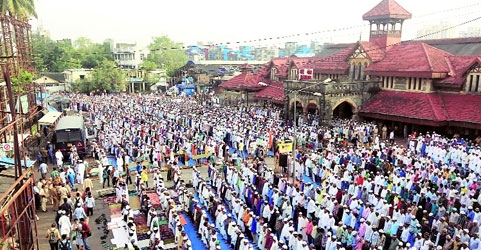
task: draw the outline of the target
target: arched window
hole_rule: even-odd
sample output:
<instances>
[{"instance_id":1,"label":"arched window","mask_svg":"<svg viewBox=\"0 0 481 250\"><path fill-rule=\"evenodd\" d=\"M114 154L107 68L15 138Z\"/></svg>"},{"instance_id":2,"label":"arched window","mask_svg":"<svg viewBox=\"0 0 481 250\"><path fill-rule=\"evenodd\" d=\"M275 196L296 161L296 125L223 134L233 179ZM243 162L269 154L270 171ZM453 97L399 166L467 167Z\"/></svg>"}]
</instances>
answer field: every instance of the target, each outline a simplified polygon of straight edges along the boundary
<instances>
[{"instance_id":1,"label":"arched window","mask_svg":"<svg viewBox=\"0 0 481 250\"><path fill-rule=\"evenodd\" d=\"M366 80L367 78L366 74L365 73L365 68L367 68L368 64L366 63L364 63L362 70L362 80Z\"/></svg>"},{"instance_id":2,"label":"arched window","mask_svg":"<svg viewBox=\"0 0 481 250\"><path fill-rule=\"evenodd\" d=\"M356 65L354 62L351 66L352 72L351 79L354 80L356 79Z\"/></svg>"},{"instance_id":3,"label":"arched window","mask_svg":"<svg viewBox=\"0 0 481 250\"><path fill-rule=\"evenodd\" d=\"M271 70L270 79L271 80L275 80L276 68L272 68Z\"/></svg>"},{"instance_id":4,"label":"arched window","mask_svg":"<svg viewBox=\"0 0 481 250\"><path fill-rule=\"evenodd\" d=\"M362 80L363 71L362 64L360 63L358 63L358 67L357 78L355 79L359 80Z\"/></svg>"}]
</instances>

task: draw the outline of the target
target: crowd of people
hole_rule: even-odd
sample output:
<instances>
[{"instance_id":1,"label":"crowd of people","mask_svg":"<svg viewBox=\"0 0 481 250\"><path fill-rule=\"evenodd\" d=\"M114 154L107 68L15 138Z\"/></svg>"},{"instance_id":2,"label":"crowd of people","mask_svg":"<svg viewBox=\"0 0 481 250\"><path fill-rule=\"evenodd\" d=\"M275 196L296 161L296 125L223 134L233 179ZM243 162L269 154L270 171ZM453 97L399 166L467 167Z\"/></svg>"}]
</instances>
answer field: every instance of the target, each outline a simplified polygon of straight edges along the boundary
<instances>
[{"instance_id":1,"label":"crowd of people","mask_svg":"<svg viewBox=\"0 0 481 250\"><path fill-rule=\"evenodd\" d=\"M100 183L109 188L111 179L116 191L117 201L121 203L131 248L138 248L135 227L126 192L131 173L128 164L133 162L137 165L133 184L140 197L142 210L146 215L151 234L150 249L162 249L163 244L156 222L156 211L145 192L152 189L158 192L162 212L168 215L169 227L174 233L179 250L192 248L192 241L178 221L181 214L189 215L198 231L200 239L207 249L219 249L221 240L236 250L259 249L275 250L282 249L481 249L479 237L481 198L478 185L481 164L479 143L468 143L457 138L446 138L433 132L425 134L411 134L406 143L395 143L393 130L373 123L339 120L323 126L300 119L296 127L281 118L281 109L274 106L224 106L190 97L170 97L154 95L132 95L120 94L107 97L76 95L72 104L74 111L87 110L97 140L93 145L92 156L103 166L107 166L106 155L115 156L117 164L100 170ZM39 209L43 210L43 202L54 201L53 196L64 202L59 209L61 216L68 218L73 215L80 221L87 218L85 205L80 205L83 213L61 209L64 203L74 207L69 172L77 173L81 161L76 160L74 165L40 181L36 191ZM281 153L277 147L279 142L293 139L296 134L298 149L293 153ZM192 165L192 180L182 180L180 166ZM77 194L86 202L90 192L85 185L90 176L84 175L84 192ZM177 198L167 194L166 182L172 181ZM70 232L60 226L57 239L69 238ZM265 160L270 151L275 158L276 166L269 166ZM208 167L208 175L202 177L198 169ZM166 180L159 173L167 168ZM280 162L283 156L287 157L286 165ZM148 178L153 171L153 181ZM83 245L88 249L88 239Z\"/></svg>"},{"instance_id":2,"label":"crowd of people","mask_svg":"<svg viewBox=\"0 0 481 250\"><path fill-rule=\"evenodd\" d=\"M79 159L74 147L71 152L68 158L59 151L56 152L54 156L56 160L51 159L51 171L47 163L48 159L41 159L38 169L40 173L40 177L33 189L35 204L37 211L47 213L49 208L46 206L51 204L51 210L56 213L54 221L49 229L45 233L45 239L47 237L51 250L59 250L85 249L87 250L92 249L87 242L92 232L88 223L89 217L93 215L93 210L95 206L95 199L92 192L94 191L92 181L89 175L84 175L88 164ZM52 151L52 145L48 144L49 151ZM69 162L69 164L64 164L64 162Z\"/></svg>"}]
</instances>

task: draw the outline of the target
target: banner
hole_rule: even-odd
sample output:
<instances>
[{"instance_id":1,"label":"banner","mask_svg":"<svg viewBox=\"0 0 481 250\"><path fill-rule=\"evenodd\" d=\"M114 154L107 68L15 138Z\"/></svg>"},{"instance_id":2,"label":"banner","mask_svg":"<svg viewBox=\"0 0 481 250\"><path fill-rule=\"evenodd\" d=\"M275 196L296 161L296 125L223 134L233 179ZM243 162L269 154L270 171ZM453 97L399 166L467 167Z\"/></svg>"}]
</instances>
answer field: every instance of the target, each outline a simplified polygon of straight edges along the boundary
<instances>
[{"instance_id":1,"label":"banner","mask_svg":"<svg viewBox=\"0 0 481 250\"><path fill-rule=\"evenodd\" d=\"M206 158L210 157L212 154L213 153L203 153L205 154L200 154L192 156L192 159L197 160L197 159Z\"/></svg>"},{"instance_id":2,"label":"banner","mask_svg":"<svg viewBox=\"0 0 481 250\"><path fill-rule=\"evenodd\" d=\"M292 152L293 146L293 145L292 141L279 141L277 145L278 145L279 152L282 153Z\"/></svg>"}]
</instances>

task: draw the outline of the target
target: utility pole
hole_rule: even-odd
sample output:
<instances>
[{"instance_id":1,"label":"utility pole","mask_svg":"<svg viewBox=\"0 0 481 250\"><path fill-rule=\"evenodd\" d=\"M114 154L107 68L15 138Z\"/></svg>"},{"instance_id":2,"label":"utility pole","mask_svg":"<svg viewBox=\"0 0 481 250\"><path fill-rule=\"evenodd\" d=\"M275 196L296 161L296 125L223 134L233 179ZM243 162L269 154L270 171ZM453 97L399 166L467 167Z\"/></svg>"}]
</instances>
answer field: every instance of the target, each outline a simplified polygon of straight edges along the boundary
<instances>
[{"instance_id":1,"label":"utility pole","mask_svg":"<svg viewBox=\"0 0 481 250\"><path fill-rule=\"evenodd\" d=\"M296 162L297 156L296 152L297 142L297 95L298 91L295 91L294 94L294 104L293 125L294 131L293 135L292 150L292 158L293 156L292 162L293 166L289 166L293 169L292 173L289 174L292 175L293 175L293 183L295 183L296 175Z\"/></svg>"},{"instance_id":2,"label":"utility pole","mask_svg":"<svg viewBox=\"0 0 481 250\"><path fill-rule=\"evenodd\" d=\"M7 91L9 102L10 111L11 119L13 124L14 144L14 156L15 174L15 178L18 179L22 174L21 158L20 154L18 134L18 122L16 118L16 111L14 98L12 88L12 84L10 74L10 68L8 63L2 63L1 66L3 74L4 79L6 83ZM20 107L23 104L19 103ZM23 180L19 183L22 184Z\"/></svg>"}]
</instances>

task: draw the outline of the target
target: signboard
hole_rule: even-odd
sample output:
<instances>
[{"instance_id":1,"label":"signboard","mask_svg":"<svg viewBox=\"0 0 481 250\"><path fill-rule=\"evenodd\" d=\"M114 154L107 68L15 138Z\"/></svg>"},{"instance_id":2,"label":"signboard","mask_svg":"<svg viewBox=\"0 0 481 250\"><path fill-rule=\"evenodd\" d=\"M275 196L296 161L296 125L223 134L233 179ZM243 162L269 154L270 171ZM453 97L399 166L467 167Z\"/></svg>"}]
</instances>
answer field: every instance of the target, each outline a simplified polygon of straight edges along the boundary
<instances>
[{"instance_id":1,"label":"signboard","mask_svg":"<svg viewBox=\"0 0 481 250\"><path fill-rule=\"evenodd\" d=\"M13 150L13 144L11 143L3 143L2 145L2 149L5 153L6 152Z\"/></svg>"},{"instance_id":2,"label":"signboard","mask_svg":"<svg viewBox=\"0 0 481 250\"><path fill-rule=\"evenodd\" d=\"M299 72L299 80L309 80L313 79L313 69L300 69Z\"/></svg>"},{"instance_id":3,"label":"signboard","mask_svg":"<svg viewBox=\"0 0 481 250\"><path fill-rule=\"evenodd\" d=\"M280 154L281 153L285 153L292 152L293 147L293 143L290 141L281 141L277 143Z\"/></svg>"}]
</instances>

